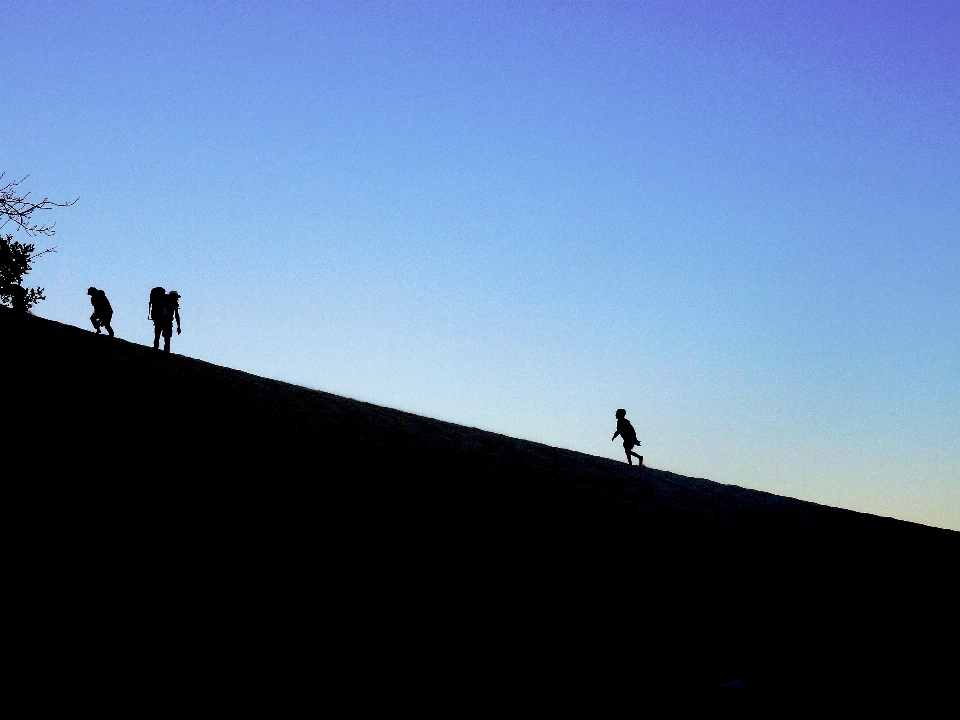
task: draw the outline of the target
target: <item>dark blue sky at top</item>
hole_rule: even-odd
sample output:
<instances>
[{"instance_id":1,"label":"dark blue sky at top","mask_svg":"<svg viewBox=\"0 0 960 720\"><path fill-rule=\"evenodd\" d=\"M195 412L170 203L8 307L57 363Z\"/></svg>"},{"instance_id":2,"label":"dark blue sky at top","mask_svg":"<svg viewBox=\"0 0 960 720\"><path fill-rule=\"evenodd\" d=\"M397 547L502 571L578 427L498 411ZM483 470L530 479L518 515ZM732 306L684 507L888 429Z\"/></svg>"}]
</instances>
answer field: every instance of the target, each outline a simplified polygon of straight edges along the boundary
<instances>
[{"instance_id":1,"label":"dark blue sky at top","mask_svg":"<svg viewBox=\"0 0 960 720\"><path fill-rule=\"evenodd\" d=\"M114 301L121 336L147 343L145 291L159 282L184 294L182 352L243 369L463 423L612 457L613 409L627 407L654 466L853 508L960 528L960 3L506 3L25 3L0 29L7 93L1 114L0 170L29 179L36 193L82 200L57 216L59 252L34 271L50 296L37 313L83 326L87 284L105 287Z\"/></svg>"}]
</instances>

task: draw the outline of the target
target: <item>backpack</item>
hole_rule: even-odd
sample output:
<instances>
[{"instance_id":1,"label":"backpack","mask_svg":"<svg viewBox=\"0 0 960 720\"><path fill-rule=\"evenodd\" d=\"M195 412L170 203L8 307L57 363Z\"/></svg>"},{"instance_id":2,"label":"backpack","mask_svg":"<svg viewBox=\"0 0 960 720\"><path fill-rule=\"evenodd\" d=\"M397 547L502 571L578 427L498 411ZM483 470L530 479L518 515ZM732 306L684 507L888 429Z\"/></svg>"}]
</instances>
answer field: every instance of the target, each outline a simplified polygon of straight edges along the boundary
<instances>
[{"instance_id":1,"label":"backpack","mask_svg":"<svg viewBox=\"0 0 960 720\"><path fill-rule=\"evenodd\" d=\"M91 296L91 304L93 305L95 312L99 315L103 315L112 314L112 308L106 296L105 291L97 289Z\"/></svg>"},{"instance_id":2,"label":"backpack","mask_svg":"<svg viewBox=\"0 0 960 720\"><path fill-rule=\"evenodd\" d=\"M148 319L156 321L162 320L167 313L166 304L166 292L164 288L159 286L153 288L150 292L148 307Z\"/></svg>"}]
</instances>

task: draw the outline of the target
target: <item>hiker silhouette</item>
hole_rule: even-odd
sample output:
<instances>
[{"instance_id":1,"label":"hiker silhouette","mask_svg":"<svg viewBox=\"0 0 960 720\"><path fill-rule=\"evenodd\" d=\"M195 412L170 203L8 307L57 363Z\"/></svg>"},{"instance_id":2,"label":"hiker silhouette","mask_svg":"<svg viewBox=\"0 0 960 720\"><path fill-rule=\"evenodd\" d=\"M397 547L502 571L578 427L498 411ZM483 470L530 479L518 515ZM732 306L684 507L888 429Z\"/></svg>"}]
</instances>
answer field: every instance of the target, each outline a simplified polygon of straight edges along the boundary
<instances>
[{"instance_id":1,"label":"hiker silhouette","mask_svg":"<svg viewBox=\"0 0 960 720\"><path fill-rule=\"evenodd\" d=\"M637 457L639 466L643 466L643 456L637 454L632 451L632 448L641 444L637 437L636 432L630 421L625 418L626 413L625 409L619 409L616 411L617 423L617 429L611 440L615 440L618 435L622 437L624 450L627 457L628 463L632 465L632 457Z\"/></svg>"},{"instance_id":2,"label":"hiker silhouette","mask_svg":"<svg viewBox=\"0 0 960 720\"><path fill-rule=\"evenodd\" d=\"M110 337L114 337L114 332L111 326L111 321L113 313L112 307L104 291L91 286L87 292L90 298L94 311L90 318L97 334L101 334L101 327L106 328Z\"/></svg>"},{"instance_id":3,"label":"hiker silhouette","mask_svg":"<svg viewBox=\"0 0 960 720\"><path fill-rule=\"evenodd\" d=\"M159 350L159 342L161 335L164 339L164 352L169 353L174 318L177 325L177 335L181 334L181 324L179 312L179 298L181 297L177 291L173 290L168 293L161 287L156 287L151 290L148 306L148 318L153 321L155 334L153 346L155 350Z\"/></svg>"}]
</instances>

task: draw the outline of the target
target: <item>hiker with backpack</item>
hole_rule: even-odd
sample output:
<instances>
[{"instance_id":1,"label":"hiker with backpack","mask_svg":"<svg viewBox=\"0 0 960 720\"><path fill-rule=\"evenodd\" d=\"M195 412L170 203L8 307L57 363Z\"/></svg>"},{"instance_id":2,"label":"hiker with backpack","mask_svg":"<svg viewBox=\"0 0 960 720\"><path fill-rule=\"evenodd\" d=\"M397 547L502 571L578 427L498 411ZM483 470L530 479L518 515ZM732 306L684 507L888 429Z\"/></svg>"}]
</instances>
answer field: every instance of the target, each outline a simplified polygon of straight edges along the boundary
<instances>
[{"instance_id":1,"label":"hiker with backpack","mask_svg":"<svg viewBox=\"0 0 960 720\"><path fill-rule=\"evenodd\" d=\"M179 301L180 295L174 289L167 294L163 287L156 287L151 290L148 306L148 318L153 320L155 332L153 348L159 351L159 341L162 334L164 341L164 352L169 353L174 318L176 320L177 334L181 334L181 324L179 312Z\"/></svg>"},{"instance_id":2,"label":"hiker with backpack","mask_svg":"<svg viewBox=\"0 0 960 720\"><path fill-rule=\"evenodd\" d=\"M626 413L625 409L619 409L616 411L617 425L617 429L611 440L615 440L618 435L622 437L624 450L628 459L628 463L632 465L632 457L636 457L639 461L638 465L643 467L643 457L633 452L632 448L641 444L637 437L636 432L630 421L625 418Z\"/></svg>"},{"instance_id":3,"label":"hiker with backpack","mask_svg":"<svg viewBox=\"0 0 960 720\"><path fill-rule=\"evenodd\" d=\"M113 313L112 307L104 291L91 286L87 292L90 298L94 311L90 318L97 334L101 334L101 327L105 327L110 337L114 337L114 332L111 326L111 321Z\"/></svg>"}]
</instances>

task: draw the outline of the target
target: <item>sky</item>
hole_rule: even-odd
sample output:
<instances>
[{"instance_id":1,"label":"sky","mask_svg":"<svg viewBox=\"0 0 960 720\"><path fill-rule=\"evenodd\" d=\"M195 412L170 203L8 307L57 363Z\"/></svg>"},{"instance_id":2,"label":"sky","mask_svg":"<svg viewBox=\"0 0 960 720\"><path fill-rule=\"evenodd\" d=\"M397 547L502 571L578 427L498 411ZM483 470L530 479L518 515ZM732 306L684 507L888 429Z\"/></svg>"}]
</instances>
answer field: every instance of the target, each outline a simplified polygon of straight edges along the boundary
<instances>
[{"instance_id":1,"label":"sky","mask_svg":"<svg viewBox=\"0 0 960 720\"><path fill-rule=\"evenodd\" d=\"M821 503L960 530L960 3L954 2L172 2L26 2L9 5L0 24L0 170L37 196L79 202L41 218L56 222L55 253L40 258L26 283L47 291L35 314L88 329L90 284L108 292L119 337L149 345L148 292L155 284L180 291L183 334L173 339L173 352L361 400L624 461L621 443L612 441L616 408L626 408L650 466Z\"/></svg>"}]
</instances>

